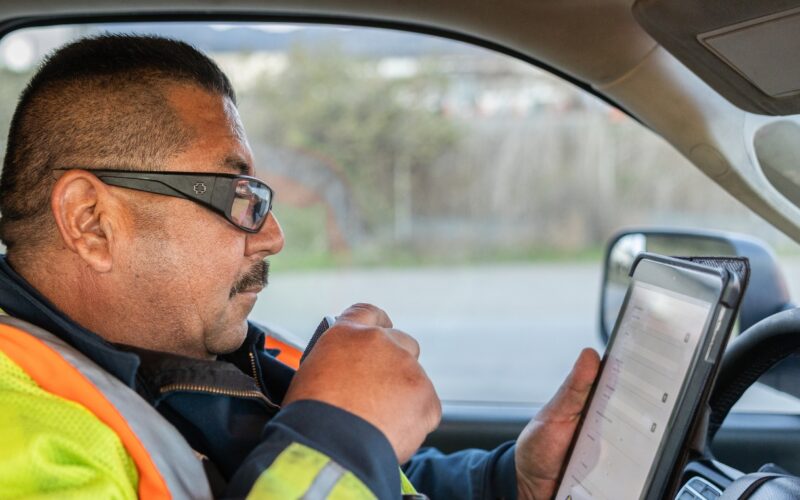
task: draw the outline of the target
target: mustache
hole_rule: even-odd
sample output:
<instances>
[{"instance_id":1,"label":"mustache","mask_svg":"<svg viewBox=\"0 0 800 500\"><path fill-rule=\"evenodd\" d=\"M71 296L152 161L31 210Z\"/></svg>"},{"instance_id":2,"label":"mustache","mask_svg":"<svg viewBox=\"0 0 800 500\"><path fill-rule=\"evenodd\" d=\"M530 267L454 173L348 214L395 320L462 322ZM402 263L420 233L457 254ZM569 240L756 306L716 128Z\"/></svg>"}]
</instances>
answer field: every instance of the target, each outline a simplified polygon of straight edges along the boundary
<instances>
[{"instance_id":1,"label":"mustache","mask_svg":"<svg viewBox=\"0 0 800 500\"><path fill-rule=\"evenodd\" d=\"M230 291L230 298L239 293L245 290L256 287L264 288L268 285L269 267L269 262L265 259L254 264L233 286Z\"/></svg>"}]
</instances>

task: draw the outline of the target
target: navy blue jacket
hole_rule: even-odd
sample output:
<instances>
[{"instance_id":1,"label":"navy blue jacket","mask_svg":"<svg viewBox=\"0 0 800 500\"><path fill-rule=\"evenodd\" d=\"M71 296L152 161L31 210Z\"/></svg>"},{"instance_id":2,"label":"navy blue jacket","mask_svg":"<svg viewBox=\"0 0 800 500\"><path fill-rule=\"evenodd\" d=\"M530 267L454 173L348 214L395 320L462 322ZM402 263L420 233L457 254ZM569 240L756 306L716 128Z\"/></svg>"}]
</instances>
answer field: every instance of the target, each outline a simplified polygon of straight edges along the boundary
<instances>
[{"instance_id":1,"label":"navy blue jacket","mask_svg":"<svg viewBox=\"0 0 800 500\"><path fill-rule=\"evenodd\" d=\"M264 349L265 329L250 322L246 340L240 349L215 361L200 360L112 344L74 322L39 293L10 267L4 257L0 256L0 307L10 315L28 321L58 336L135 390L179 430L195 451L205 456L204 463L213 490L218 497L245 497L259 476L290 443L298 442L318 450L354 473L380 498L399 498L401 489L395 454L388 441L378 429L359 417L333 406L314 401L299 401L280 407L294 371L274 357L275 353ZM432 498L487 499L516 497L516 481L513 443L507 443L492 451L472 450L446 455L432 449L421 450L403 469L418 490Z\"/></svg>"}]
</instances>

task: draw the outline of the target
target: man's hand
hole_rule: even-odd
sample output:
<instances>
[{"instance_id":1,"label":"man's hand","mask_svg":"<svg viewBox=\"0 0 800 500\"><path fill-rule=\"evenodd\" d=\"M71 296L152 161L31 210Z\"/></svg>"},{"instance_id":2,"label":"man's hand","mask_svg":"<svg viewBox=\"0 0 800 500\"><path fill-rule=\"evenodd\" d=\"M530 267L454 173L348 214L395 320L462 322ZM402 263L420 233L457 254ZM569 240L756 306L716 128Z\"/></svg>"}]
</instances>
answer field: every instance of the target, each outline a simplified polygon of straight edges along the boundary
<instances>
[{"instance_id":1,"label":"man's hand","mask_svg":"<svg viewBox=\"0 0 800 500\"><path fill-rule=\"evenodd\" d=\"M591 349L583 349L572 370L556 394L547 405L543 407L518 437L515 455L518 492L518 499L541 500L550 499L555 493L558 477L565 457L599 368L600 359L597 353Z\"/></svg>"},{"instance_id":2,"label":"man's hand","mask_svg":"<svg viewBox=\"0 0 800 500\"><path fill-rule=\"evenodd\" d=\"M299 400L318 400L348 411L366 420L383 432L391 444L401 464L411 458L428 434L437 427L441 418L441 404L431 382L418 362L419 345L411 336L393 328L391 321L384 311L368 304L355 304L342 313L332 327L321 337L296 374L284 400L284 404Z\"/></svg>"}]
</instances>

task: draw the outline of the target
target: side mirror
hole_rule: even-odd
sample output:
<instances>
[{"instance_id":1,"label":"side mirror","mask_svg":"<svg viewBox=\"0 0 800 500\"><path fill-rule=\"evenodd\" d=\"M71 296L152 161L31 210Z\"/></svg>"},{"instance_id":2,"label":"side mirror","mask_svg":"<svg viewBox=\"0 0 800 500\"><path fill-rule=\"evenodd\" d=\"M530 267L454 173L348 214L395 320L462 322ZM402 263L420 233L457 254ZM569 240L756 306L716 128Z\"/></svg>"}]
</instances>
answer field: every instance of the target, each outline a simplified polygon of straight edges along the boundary
<instances>
[{"instance_id":1,"label":"side mirror","mask_svg":"<svg viewBox=\"0 0 800 500\"><path fill-rule=\"evenodd\" d=\"M600 332L603 343L607 342L620 310L629 282L630 268L638 254L645 251L674 256L740 256L749 258L751 269L749 286L741 304L738 321L738 331L742 331L766 317L794 306L791 302L786 284L772 251L764 242L744 236L726 233L674 230L657 230L646 229L623 231L612 237L607 247L601 292L600 315Z\"/></svg>"}]
</instances>

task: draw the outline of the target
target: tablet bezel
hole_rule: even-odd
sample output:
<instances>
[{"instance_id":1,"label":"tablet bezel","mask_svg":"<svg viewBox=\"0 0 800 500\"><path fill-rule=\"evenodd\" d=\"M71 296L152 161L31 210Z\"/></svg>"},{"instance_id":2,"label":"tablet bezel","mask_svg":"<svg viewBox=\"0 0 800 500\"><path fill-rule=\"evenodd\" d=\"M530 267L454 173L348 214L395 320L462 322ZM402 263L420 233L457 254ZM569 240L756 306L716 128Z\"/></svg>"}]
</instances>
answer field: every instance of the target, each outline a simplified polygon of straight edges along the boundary
<instances>
[{"instance_id":1,"label":"tablet bezel","mask_svg":"<svg viewBox=\"0 0 800 500\"><path fill-rule=\"evenodd\" d=\"M586 404L587 410L595 393L600 376L614 347L619 328L626 311L635 282L642 282L709 303L711 307L696 348L661 440L639 498L649 500L661 497L667 487L673 470L687 445L687 439L704 399L708 398L709 389L720 360L723 348L733 323L735 307L738 303L738 279L734 274L722 269L713 268L683 260L643 252L635 260L630 273L632 279L628 288L602 360L599 372ZM583 428L586 415L584 411L577 427L561 470L556 493L561 485L576 444Z\"/></svg>"}]
</instances>

